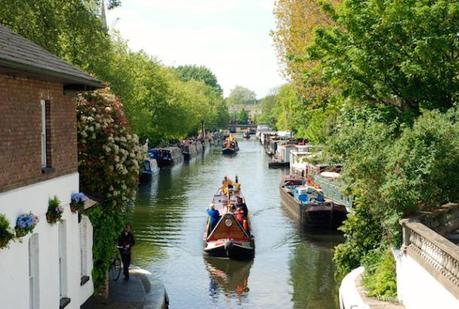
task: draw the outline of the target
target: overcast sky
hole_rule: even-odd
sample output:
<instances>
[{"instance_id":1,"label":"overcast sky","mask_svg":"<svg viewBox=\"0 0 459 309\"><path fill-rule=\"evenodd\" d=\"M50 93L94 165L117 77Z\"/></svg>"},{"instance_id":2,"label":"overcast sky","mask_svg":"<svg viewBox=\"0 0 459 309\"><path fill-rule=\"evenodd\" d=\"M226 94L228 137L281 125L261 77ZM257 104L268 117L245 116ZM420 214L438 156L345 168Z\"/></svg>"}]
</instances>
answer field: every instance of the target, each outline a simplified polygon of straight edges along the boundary
<instances>
[{"instance_id":1,"label":"overcast sky","mask_svg":"<svg viewBox=\"0 0 459 309\"><path fill-rule=\"evenodd\" d=\"M270 33L275 24L274 18L272 13L274 0L124 0L121 7L107 12L108 25L120 31L123 38L129 40L129 46L135 50L144 49L148 54L157 57L163 64L173 66L187 64L203 65L211 69L216 75L227 96L235 85L244 86L255 91L260 98L266 95L269 90L282 84L283 80L279 72L278 64Z\"/></svg>"}]
</instances>

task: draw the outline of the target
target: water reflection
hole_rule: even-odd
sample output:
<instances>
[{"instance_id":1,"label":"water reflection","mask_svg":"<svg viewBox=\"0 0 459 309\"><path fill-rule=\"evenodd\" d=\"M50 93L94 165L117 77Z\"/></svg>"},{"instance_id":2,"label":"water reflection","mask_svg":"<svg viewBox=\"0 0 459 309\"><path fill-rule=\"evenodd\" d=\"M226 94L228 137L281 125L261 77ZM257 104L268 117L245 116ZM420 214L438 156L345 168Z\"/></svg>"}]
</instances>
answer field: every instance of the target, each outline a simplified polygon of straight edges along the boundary
<instances>
[{"instance_id":1,"label":"water reflection","mask_svg":"<svg viewBox=\"0 0 459 309\"><path fill-rule=\"evenodd\" d=\"M210 281L209 288L209 295L213 298L219 297L220 293L228 297L234 297L240 301L247 296L249 291L248 282L250 271L253 261L239 261L217 258L205 258L206 267L209 274Z\"/></svg>"},{"instance_id":2,"label":"water reflection","mask_svg":"<svg viewBox=\"0 0 459 309\"><path fill-rule=\"evenodd\" d=\"M213 148L205 158L197 157L189 163L161 170L158 179L154 179L151 184L140 187L135 207L131 216L137 241L133 254L133 263L147 269L164 282L171 300L170 308L338 308L337 297L337 285L334 279L331 247L342 239L337 235L317 235L303 232L287 214L286 210L281 206L278 187L282 171L267 169L268 158L255 140L240 142L240 152L234 157L223 157L219 148ZM257 249L254 261L249 262L204 258L202 240L207 215L205 210L225 174L233 178L236 173L239 177L251 216Z\"/></svg>"},{"instance_id":3,"label":"water reflection","mask_svg":"<svg viewBox=\"0 0 459 309\"><path fill-rule=\"evenodd\" d=\"M289 263L290 276L290 283L293 288L292 299L295 308L313 308L334 309L339 307L338 297L338 286L334 276L335 270L334 264L331 263L332 255L332 248L342 241L342 236L336 233L325 234L299 231L299 240L295 242Z\"/></svg>"}]
</instances>

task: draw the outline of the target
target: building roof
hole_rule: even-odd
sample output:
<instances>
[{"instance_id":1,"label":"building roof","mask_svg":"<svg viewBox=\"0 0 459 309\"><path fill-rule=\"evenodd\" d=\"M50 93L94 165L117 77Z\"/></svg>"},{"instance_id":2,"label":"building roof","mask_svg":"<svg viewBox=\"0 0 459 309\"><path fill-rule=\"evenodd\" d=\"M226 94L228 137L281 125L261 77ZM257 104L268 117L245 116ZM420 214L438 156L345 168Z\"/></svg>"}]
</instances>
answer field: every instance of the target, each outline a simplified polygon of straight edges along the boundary
<instances>
[{"instance_id":1,"label":"building roof","mask_svg":"<svg viewBox=\"0 0 459 309\"><path fill-rule=\"evenodd\" d=\"M4 26L0 24L0 68L2 72L21 73L27 73L35 77L61 81L67 88L78 90L100 88L104 85L98 80L86 73L64 61L33 42L13 32Z\"/></svg>"}]
</instances>

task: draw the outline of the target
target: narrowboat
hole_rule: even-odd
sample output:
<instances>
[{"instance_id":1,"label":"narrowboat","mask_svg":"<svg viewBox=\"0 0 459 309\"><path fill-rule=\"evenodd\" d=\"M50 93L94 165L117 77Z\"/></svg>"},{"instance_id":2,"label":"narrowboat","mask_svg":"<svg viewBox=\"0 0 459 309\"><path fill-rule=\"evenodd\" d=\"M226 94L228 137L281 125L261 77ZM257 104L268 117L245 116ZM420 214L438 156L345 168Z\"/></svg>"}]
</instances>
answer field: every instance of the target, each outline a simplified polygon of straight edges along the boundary
<instances>
[{"instance_id":1,"label":"narrowboat","mask_svg":"<svg viewBox=\"0 0 459 309\"><path fill-rule=\"evenodd\" d=\"M140 182L148 182L154 176L158 174L160 169L159 168L157 164L157 162L155 158L147 157L149 158L144 159L141 171L140 172Z\"/></svg>"},{"instance_id":2,"label":"narrowboat","mask_svg":"<svg viewBox=\"0 0 459 309\"><path fill-rule=\"evenodd\" d=\"M164 148L160 148L156 149L156 156L157 162L159 167L170 166L179 163L183 161L183 157L182 150L178 147L168 147Z\"/></svg>"},{"instance_id":3,"label":"narrowboat","mask_svg":"<svg viewBox=\"0 0 459 309\"><path fill-rule=\"evenodd\" d=\"M326 199L322 191L318 188L305 184L305 179L297 176L288 176L283 178L280 187L281 203L304 227L314 229L337 229L347 217L347 210L345 206L334 203L331 199Z\"/></svg>"},{"instance_id":4,"label":"narrowboat","mask_svg":"<svg viewBox=\"0 0 459 309\"><path fill-rule=\"evenodd\" d=\"M223 144L222 150L222 154L227 155L231 155L236 154L239 150L238 144L236 139L231 135L227 138L226 138Z\"/></svg>"},{"instance_id":5,"label":"narrowboat","mask_svg":"<svg viewBox=\"0 0 459 309\"><path fill-rule=\"evenodd\" d=\"M240 193L234 193L230 192L227 196L220 191L213 196L212 204L219 212L221 217L213 229L208 219L203 239L204 243L204 250L207 255L217 257L223 257L241 260L253 258L255 253L255 243L253 234L251 232L249 217L248 215L242 224L237 220L234 208L237 203L237 196L243 198Z\"/></svg>"}]
</instances>

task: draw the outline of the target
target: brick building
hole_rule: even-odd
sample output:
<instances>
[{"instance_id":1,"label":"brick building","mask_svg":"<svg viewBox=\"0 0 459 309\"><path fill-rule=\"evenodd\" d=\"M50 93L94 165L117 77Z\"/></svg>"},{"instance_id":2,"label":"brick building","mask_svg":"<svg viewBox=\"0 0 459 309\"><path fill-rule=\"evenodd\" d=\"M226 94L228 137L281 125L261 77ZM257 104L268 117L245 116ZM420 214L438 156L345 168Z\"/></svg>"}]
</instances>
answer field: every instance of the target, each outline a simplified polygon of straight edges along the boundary
<instances>
[{"instance_id":1,"label":"brick building","mask_svg":"<svg viewBox=\"0 0 459 309\"><path fill-rule=\"evenodd\" d=\"M91 278L92 262L92 225L85 216L79 223L77 214L71 212L69 206L71 194L79 191L79 185L76 130L76 113L74 99L77 91L93 90L102 86L101 82L58 58L40 47L0 25L0 211L14 227L18 215L31 212L39 217L40 221L31 233L0 250L0 307L5 309L40 308L78 308L94 292ZM55 196L60 200L64 209L63 222L52 225L47 222L46 215L49 199Z\"/></svg>"}]
</instances>

